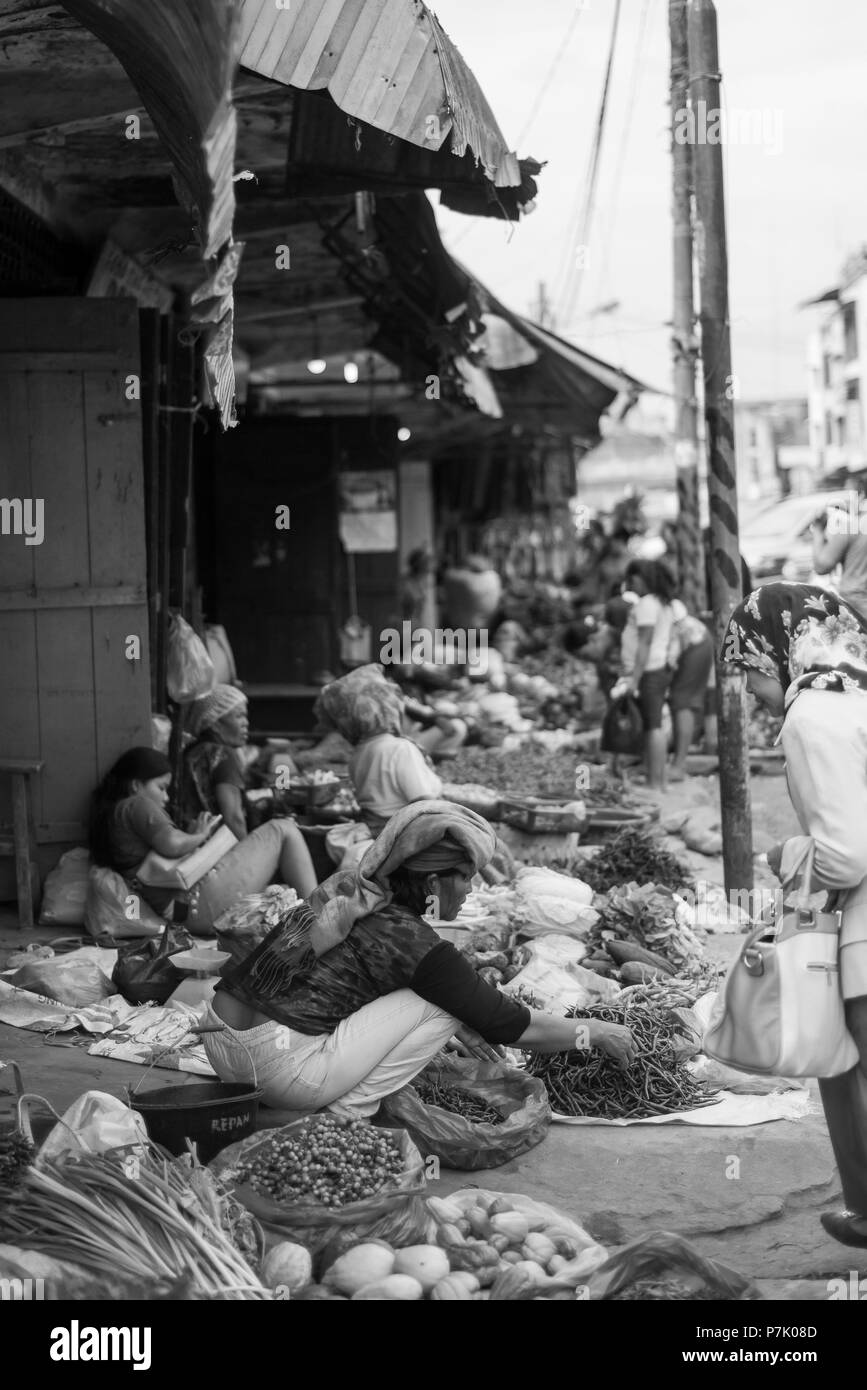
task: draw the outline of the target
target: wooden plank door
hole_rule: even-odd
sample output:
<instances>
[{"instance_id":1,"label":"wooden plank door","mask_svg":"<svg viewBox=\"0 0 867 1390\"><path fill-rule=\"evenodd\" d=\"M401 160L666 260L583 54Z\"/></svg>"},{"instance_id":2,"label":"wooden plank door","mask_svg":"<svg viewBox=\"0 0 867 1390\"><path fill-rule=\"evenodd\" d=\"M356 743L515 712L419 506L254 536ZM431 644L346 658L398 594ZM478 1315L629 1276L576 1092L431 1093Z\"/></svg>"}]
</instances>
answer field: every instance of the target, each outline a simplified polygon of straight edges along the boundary
<instances>
[{"instance_id":1,"label":"wooden plank door","mask_svg":"<svg viewBox=\"0 0 867 1390\"><path fill-rule=\"evenodd\" d=\"M42 758L46 765L36 785L34 805L43 871L70 845L84 842L88 797L95 784L126 747L150 743L150 691L141 417L140 401L127 399L127 379L140 373L138 307L130 300L55 299L0 300L0 756ZM30 501L34 519L42 502L44 533L22 534L17 504ZM0 821L8 821L8 789L0 785ZM9 897L6 861L0 861L0 889ZM140 638L140 659L129 659L132 637Z\"/></svg>"}]
</instances>

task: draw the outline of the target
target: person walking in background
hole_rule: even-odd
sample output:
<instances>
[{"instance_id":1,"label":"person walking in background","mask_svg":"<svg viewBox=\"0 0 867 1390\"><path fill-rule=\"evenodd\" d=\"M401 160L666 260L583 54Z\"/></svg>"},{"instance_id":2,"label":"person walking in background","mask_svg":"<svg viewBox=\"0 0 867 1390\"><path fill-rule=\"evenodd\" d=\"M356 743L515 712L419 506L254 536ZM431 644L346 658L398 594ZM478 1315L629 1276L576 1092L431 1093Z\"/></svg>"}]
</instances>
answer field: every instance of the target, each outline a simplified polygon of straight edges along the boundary
<instances>
[{"instance_id":1,"label":"person walking in background","mask_svg":"<svg viewBox=\"0 0 867 1390\"><path fill-rule=\"evenodd\" d=\"M614 700L629 692L636 697L640 706L644 728L644 762L647 787L653 791L665 790L667 750L662 718L671 676L668 662L675 617L672 602L674 598L674 582L668 569L659 561L632 561L627 568L624 581L625 590L635 594L638 600L630 611L622 642L623 675L610 694Z\"/></svg>"},{"instance_id":2,"label":"person walking in background","mask_svg":"<svg viewBox=\"0 0 867 1390\"><path fill-rule=\"evenodd\" d=\"M851 1071L818 1082L848 1211L822 1214L821 1223L836 1240L848 1246L867 1248L867 839L864 828L867 821L867 621L832 594L813 586L777 583L760 587L732 612L720 659L745 669L748 691L781 720L788 792L803 833L780 844L767 855L769 865L783 884L792 884L813 851L811 892L830 891L829 909L842 911L839 945L839 983L845 1003L846 1022L860 1055Z\"/></svg>"},{"instance_id":3,"label":"person walking in background","mask_svg":"<svg viewBox=\"0 0 867 1390\"><path fill-rule=\"evenodd\" d=\"M695 736L696 728L703 724L706 691L713 666L713 643L709 631L699 619L689 613L685 605L678 597L672 601L673 627L668 663L673 672L668 697L674 731L674 755L668 778L673 782L683 781L686 776L686 761Z\"/></svg>"}]
</instances>

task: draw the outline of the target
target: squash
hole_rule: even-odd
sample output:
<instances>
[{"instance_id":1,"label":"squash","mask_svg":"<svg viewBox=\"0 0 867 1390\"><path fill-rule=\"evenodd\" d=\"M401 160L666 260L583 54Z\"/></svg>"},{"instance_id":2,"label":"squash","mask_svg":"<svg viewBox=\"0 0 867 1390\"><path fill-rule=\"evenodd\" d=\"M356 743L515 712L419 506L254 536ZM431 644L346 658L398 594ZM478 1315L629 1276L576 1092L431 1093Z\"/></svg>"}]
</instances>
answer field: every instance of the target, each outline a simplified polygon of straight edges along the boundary
<instances>
[{"instance_id":1,"label":"squash","mask_svg":"<svg viewBox=\"0 0 867 1390\"><path fill-rule=\"evenodd\" d=\"M436 1234L436 1238L439 1245L444 1248L449 1248L453 1247L457 1248L465 1246L467 1243L466 1237L456 1225L447 1224L440 1226Z\"/></svg>"},{"instance_id":2,"label":"squash","mask_svg":"<svg viewBox=\"0 0 867 1390\"><path fill-rule=\"evenodd\" d=\"M442 1279L430 1290L429 1301L473 1301L474 1295L479 1289L478 1281L473 1278L474 1288L464 1282L466 1276L465 1272L458 1272L449 1275Z\"/></svg>"},{"instance_id":3,"label":"squash","mask_svg":"<svg viewBox=\"0 0 867 1390\"><path fill-rule=\"evenodd\" d=\"M443 1224L456 1224L463 1219L463 1210L457 1203L441 1198L431 1197L426 1200L428 1208L438 1223Z\"/></svg>"},{"instance_id":4,"label":"squash","mask_svg":"<svg viewBox=\"0 0 867 1390\"><path fill-rule=\"evenodd\" d=\"M523 1247L526 1258L544 1266L548 1264L552 1257L556 1257L558 1253L554 1244L547 1237L540 1233L529 1233L525 1241Z\"/></svg>"},{"instance_id":5,"label":"squash","mask_svg":"<svg viewBox=\"0 0 867 1390\"><path fill-rule=\"evenodd\" d=\"M445 1251L437 1246L429 1245L416 1245L403 1248L397 1251L393 1271L394 1275L407 1275L417 1280L426 1292L450 1274L450 1263Z\"/></svg>"},{"instance_id":6,"label":"squash","mask_svg":"<svg viewBox=\"0 0 867 1390\"><path fill-rule=\"evenodd\" d=\"M471 1235L486 1242L493 1232L490 1218L481 1207L476 1206L470 1209L465 1215L470 1227Z\"/></svg>"},{"instance_id":7,"label":"squash","mask_svg":"<svg viewBox=\"0 0 867 1390\"><path fill-rule=\"evenodd\" d=\"M262 1268L262 1282L272 1289L279 1287L288 1291L289 1295L294 1295L313 1282L312 1258L306 1247L289 1241L283 1241L274 1246L265 1257Z\"/></svg>"},{"instance_id":8,"label":"squash","mask_svg":"<svg viewBox=\"0 0 867 1390\"><path fill-rule=\"evenodd\" d=\"M526 1239L529 1233L529 1224L526 1218L521 1213L513 1211L491 1216L490 1221L495 1233L506 1235L513 1246L518 1246Z\"/></svg>"},{"instance_id":9,"label":"squash","mask_svg":"<svg viewBox=\"0 0 867 1390\"><path fill-rule=\"evenodd\" d=\"M421 1301L424 1292L421 1284L415 1279L407 1275L393 1274L361 1288L352 1295L352 1301Z\"/></svg>"},{"instance_id":10,"label":"squash","mask_svg":"<svg viewBox=\"0 0 867 1390\"><path fill-rule=\"evenodd\" d=\"M396 1255L392 1249L381 1244L364 1243L354 1247L341 1256L327 1271L323 1277L324 1284L352 1297L362 1288L384 1280L393 1273Z\"/></svg>"}]
</instances>

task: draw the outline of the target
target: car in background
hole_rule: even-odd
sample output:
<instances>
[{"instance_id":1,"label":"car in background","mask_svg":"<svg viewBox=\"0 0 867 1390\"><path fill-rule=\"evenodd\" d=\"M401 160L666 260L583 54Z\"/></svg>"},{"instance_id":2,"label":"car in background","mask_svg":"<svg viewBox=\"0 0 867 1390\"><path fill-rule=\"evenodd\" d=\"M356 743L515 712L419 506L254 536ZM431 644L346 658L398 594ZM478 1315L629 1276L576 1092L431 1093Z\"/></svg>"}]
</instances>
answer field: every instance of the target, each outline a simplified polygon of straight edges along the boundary
<instances>
[{"instance_id":1,"label":"car in background","mask_svg":"<svg viewBox=\"0 0 867 1390\"><path fill-rule=\"evenodd\" d=\"M851 494L845 490L810 493L786 498L763 509L744 524L740 531L740 548L755 584L785 581L805 583L812 582L827 588L831 583L832 575L818 576L813 571L811 526L828 508L837 507L847 511Z\"/></svg>"}]
</instances>

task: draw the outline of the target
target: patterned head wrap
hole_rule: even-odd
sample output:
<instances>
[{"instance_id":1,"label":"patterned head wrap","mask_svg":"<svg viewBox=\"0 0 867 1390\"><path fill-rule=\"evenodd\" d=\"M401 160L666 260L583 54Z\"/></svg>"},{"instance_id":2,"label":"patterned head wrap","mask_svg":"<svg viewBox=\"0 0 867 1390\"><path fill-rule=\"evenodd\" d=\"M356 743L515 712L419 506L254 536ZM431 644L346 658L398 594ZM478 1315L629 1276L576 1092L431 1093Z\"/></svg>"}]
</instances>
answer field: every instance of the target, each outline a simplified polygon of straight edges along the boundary
<instances>
[{"instance_id":1,"label":"patterned head wrap","mask_svg":"<svg viewBox=\"0 0 867 1390\"><path fill-rule=\"evenodd\" d=\"M778 679L784 691L786 710L801 691L809 687L847 693L867 693L867 621L845 602L817 586L777 583L757 588L733 612L724 638L721 661L751 668Z\"/></svg>"},{"instance_id":2,"label":"patterned head wrap","mask_svg":"<svg viewBox=\"0 0 867 1390\"><path fill-rule=\"evenodd\" d=\"M325 686L319 695L315 708L315 713L320 722L336 730L350 743L355 745L364 740L382 734L402 735L403 698L397 687L385 677L381 667L370 663Z\"/></svg>"},{"instance_id":3,"label":"patterned head wrap","mask_svg":"<svg viewBox=\"0 0 867 1390\"><path fill-rule=\"evenodd\" d=\"M241 706L247 706L247 697L237 687L224 684L217 684L212 692L189 705L188 727L196 739L207 729L214 727L223 717Z\"/></svg>"}]
</instances>

